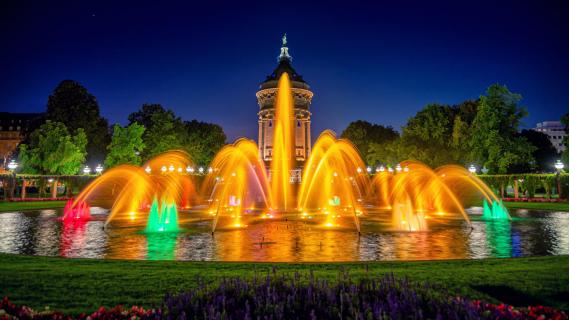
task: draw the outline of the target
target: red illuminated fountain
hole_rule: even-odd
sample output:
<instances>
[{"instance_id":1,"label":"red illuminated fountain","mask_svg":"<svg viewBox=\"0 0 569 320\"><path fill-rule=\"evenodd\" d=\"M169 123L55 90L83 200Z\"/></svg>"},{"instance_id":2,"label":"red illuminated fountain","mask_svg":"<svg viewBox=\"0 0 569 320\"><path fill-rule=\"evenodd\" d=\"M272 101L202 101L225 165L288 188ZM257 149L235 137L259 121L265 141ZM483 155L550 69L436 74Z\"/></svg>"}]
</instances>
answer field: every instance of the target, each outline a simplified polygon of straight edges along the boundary
<instances>
[{"instance_id":1,"label":"red illuminated fountain","mask_svg":"<svg viewBox=\"0 0 569 320\"><path fill-rule=\"evenodd\" d=\"M63 222L80 221L85 221L91 219L90 210L90 206L84 201L78 201L77 203L71 198L66 204L64 211Z\"/></svg>"}]
</instances>

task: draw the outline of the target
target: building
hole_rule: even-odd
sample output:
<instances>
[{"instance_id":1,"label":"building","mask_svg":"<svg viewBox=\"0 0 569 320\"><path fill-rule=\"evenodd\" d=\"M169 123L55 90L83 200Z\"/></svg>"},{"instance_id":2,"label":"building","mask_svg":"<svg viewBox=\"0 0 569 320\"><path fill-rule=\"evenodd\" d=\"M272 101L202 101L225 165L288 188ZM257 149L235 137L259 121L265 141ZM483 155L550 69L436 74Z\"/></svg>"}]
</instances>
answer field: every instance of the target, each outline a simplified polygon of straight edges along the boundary
<instances>
[{"instance_id":1,"label":"building","mask_svg":"<svg viewBox=\"0 0 569 320\"><path fill-rule=\"evenodd\" d=\"M273 127L273 121L275 117L275 99L277 95L278 80L284 72L288 73L291 83L292 94L294 101L295 127L295 156L298 166L301 167L303 163L309 157L311 150L311 117L310 106L312 101L313 93L310 89L309 85L304 81L303 77L296 72L292 66L292 58L289 54L287 44L286 33L282 40L282 45L277 66L271 74L267 76L265 81L260 84L260 88L256 95L260 111L258 112L259 136L258 144L261 157L267 162L272 161Z\"/></svg>"},{"instance_id":2,"label":"building","mask_svg":"<svg viewBox=\"0 0 569 320\"><path fill-rule=\"evenodd\" d=\"M16 113L0 112L0 154L2 167L4 168L10 158L14 153L18 144L23 140L26 135L37 127L43 120L44 113Z\"/></svg>"},{"instance_id":3,"label":"building","mask_svg":"<svg viewBox=\"0 0 569 320\"><path fill-rule=\"evenodd\" d=\"M567 136L567 132L565 130L565 126L559 121L545 121L537 124L534 130L546 134L552 144L556 149L558 153L562 153L565 149L565 145L563 143L564 138Z\"/></svg>"}]
</instances>

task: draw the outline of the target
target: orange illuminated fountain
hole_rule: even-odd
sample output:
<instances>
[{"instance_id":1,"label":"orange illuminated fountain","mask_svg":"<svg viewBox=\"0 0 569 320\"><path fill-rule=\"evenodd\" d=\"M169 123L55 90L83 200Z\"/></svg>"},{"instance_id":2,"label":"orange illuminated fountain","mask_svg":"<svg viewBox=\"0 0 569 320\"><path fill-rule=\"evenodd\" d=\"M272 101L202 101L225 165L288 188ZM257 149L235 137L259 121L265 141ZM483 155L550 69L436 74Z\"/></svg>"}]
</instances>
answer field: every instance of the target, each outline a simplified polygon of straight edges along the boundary
<instances>
[{"instance_id":1,"label":"orange illuminated fountain","mask_svg":"<svg viewBox=\"0 0 569 320\"><path fill-rule=\"evenodd\" d=\"M271 195L272 193L275 208L279 210L288 211L294 207L294 201L290 179L291 175L290 170L294 168L294 159L295 151L293 126L294 120L294 116L293 112L294 108L291 90L291 85L288 74L284 73L279 80L277 95L275 103L275 127L273 133L273 148L271 166Z\"/></svg>"},{"instance_id":2,"label":"orange illuminated fountain","mask_svg":"<svg viewBox=\"0 0 569 320\"><path fill-rule=\"evenodd\" d=\"M88 217L89 206L99 206L111 209L105 225L141 227L147 232L179 231L178 223L188 222L190 215L201 215L199 219L211 219L211 232L220 229L241 229L265 219L305 219L324 228L352 228L360 232L364 219L387 221L390 229L397 231L427 231L430 225L454 219L471 223L464 208L484 199L484 219L508 219L509 215L493 192L476 176L460 166L444 166L434 170L417 161L404 161L394 168L380 166L372 178L370 168L366 168L355 146L349 141L337 138L332 131L324 131L318 138L302 170L302 182L291 181L291 170L299 169L295 158L294 107L289 76L285 72L279 80L276 98L272 151L269 169L262 159L257 145L253 140L241 139L224 147L217 153L210 165L203 179L192 174L196 171L189 155L181 151L172 151L156 156L142 166L123 165L110 169L87 186L75 200L66 207L65 220ZM179 210L191 210L184 213L185 220L179 218ZM200 193L193 187L200 183Z\"/></svg>"},{"instance_id":3,"label":"orange illuminated fountain","mask_svg":"<svg viewBox=\"0 0 569 320\"><path fill-rule=\"evenodd\" d=\"M209 211L214 217L211 231L215 231L220 218L230 218L231 226L239 228L245 226L241 218L245 209L251 211L257 208L272 208L271 190L264 164L260 159L257 145L252 140L240 139L233 144L225 146L216 155L211 164L212 173L207 176L202 186L201 194L208 195Z\"/></svg>"},{"instance_id":4,"label":"orange illuminated fountain","mask_svg":"<svg viewBox=\"0 0 569 320\"><path fill-rule=\"evenodd\" d=\"M341 139L337 140L331 131L326 131L321 134L316 143L305 167L298 197L298 208L304 212L319 210L326 215L325 226L330 227L338 226L337 219L342 215L348 215L353 217L356 228L360 232L360 225L358 216L361 211L360 207L363 196L368 188L368 178L362 174L363 162L355 148L349 141Z\"/></svg>"},{"instance_id":5,"label":"orange illuminated fountain","mask_svg":"<svg viewBox=\"0 0 569 320\"><path fill-rule=\"evenodd\" d=\"M464 168L454 165L443 166L434 170L417 161L405 161L398 165L396 170L386 170L382 168L372 181L373 188L380 207L390 209L392 213L392 225L394 229L408 231L423 231L428 229L427 220L463 219L470 224L470 220L464 209L466 203L462 202L481 197L492 203L497 203L498 199L492 191L479 179ZM500 204L503 212L507 212Z\"/></svg>"},{"instance_id":6,"label":"orange illuminated fountain","mask_svg":"<svg viewBox=\"0 0 569 320\"><path fill-rule=\"evenodd\" d=\"M192 164L188 155L181 151L170 151L152 159L142 167L127 165L121 165L111 169L88 185L77 197L71 207L75 209L86 203L108 208L110 212L105 225L116 222L123 226L135 226L146 225L146 231L150 232L178 230L177 208L188 208L192 202L197 200L194 184L190 176L183 174Z\"/></svg>"}]
</instances>

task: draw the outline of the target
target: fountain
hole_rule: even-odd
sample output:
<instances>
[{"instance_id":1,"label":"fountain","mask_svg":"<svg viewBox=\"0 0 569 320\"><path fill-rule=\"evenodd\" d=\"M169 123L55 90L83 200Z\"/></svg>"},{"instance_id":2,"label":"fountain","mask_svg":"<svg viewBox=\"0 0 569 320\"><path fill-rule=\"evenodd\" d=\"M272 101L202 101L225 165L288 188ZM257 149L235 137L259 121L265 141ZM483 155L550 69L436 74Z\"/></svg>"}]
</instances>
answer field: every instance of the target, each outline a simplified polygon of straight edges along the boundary
<instances>
[{"instance_id":1,"label":"fountain","mask_svg":"<svg viewBox=\"0 0 569 320\"><path fill-rule=\"evenodd\" d=\"M482 218L485 220L505 220L510 219L509 213L500 200L499 202L495 200L493 201L491 207L488 202L485 198L483 201L483 213Z\"/></svg>"},{"instance_id":2,"label":"fountain","mask_svg":"<svg viewBox=\"0 0 569 320\"><path fill-rule=\"evenodd\" d=\"M302 170L301 182L291 180L291 170L299 168L295 155L294 109L289 76L284 72L279 80L275 104L274 128L271 160L269 169L261 158L257 144L252 140L240 139L222 148L215 156L204 179L188 173L194 172L191 156L181 151L170 151L155 157L142 166L122 165L109 170L88 185L72 203L68 205L70 212L82 212L88 204L110 208L110 212L105 225L133 226L142 227L149 233L178 231L183 219L200 215L200 219L210 219L212 233L219 229L240 229L262 220L273 219L277 220L300 219L322 228L352 228L360 233L362 219L383 217L394 231L428 231L430 224L455 219L470 224L470 220L464 209L465 204L472 199L484 198L484 219L510 219L507 211L493 192L477 177L462 167L451 165L433 169L417 161L403 161L394 169L381 166L372 177L356 148L349 140L337 139L332 131L326 130L320 134Z\"/></svg>"},{"instance_id":3,"label":"fountain","mask_svg":"<svg viewBox=\"0 0 569 320\"><path fill-rule=\"evenodd\" d=\"M175 202L174 203L163 201L161 202L160 207L157 198L152 203L148 217L147 224L145 231L148 232L175 232L179 231L178 222L178 214Z\"/></svg>"},{"instance_id":4,"label":"fountain","mask_svg":"<svg viewBox=\"0 0 569 320\"><path fill-rule=\"evenodd\" d=\"M91 218L89 205L84 201L80 201L76 203L71 199L67 201L67 202L64 208L64 212L63 221L66 222L79 221L77 220L85 221Z\"/></svg>"}]
</instances>

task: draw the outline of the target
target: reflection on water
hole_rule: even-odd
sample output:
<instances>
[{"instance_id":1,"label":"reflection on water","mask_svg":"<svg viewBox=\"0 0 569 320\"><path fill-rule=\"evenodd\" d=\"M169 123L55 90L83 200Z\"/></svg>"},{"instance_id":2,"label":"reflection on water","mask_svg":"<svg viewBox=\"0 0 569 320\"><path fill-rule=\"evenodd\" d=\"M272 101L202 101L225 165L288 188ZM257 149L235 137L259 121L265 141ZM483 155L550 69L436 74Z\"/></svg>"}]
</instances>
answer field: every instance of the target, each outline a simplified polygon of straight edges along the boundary
<instances>
[{"instance_id":1,"label":"reflection on water","mask_svg":"<svg viewBox=\"0 0 569 320\"><path fill-rule=\"evenodd\" d=\"M475 210L471 211L472 217L472 228L460 221L449 223L445 225L433 225L428 232L393 232L383 227L376 221L363 219L361 235L351 229L324 229L304 221L273 221L249 222L247 228L232 230L219 230L213 236L210 232L210 222L202 221L182 226L184 230L174 233L145 233L139 228L117 228L103 229L106 211L93 209L94 220L64 224L58 218L62 213L54 210L6 213L0 214L0 252L53 256L120 259L249 261L341 261L451 259L569 254L569 213L519 210L513 214L513 221L482 221Z\"/></svg>"}]
</instances>

